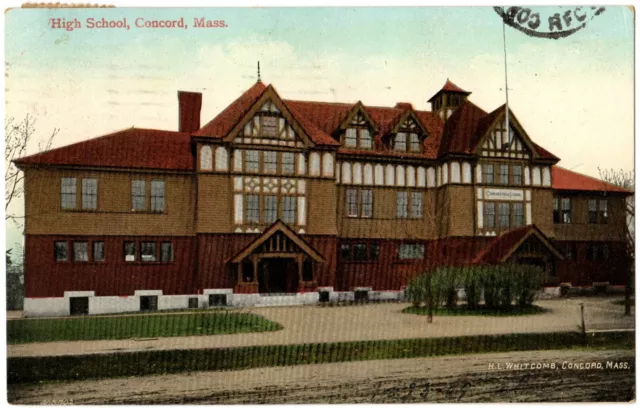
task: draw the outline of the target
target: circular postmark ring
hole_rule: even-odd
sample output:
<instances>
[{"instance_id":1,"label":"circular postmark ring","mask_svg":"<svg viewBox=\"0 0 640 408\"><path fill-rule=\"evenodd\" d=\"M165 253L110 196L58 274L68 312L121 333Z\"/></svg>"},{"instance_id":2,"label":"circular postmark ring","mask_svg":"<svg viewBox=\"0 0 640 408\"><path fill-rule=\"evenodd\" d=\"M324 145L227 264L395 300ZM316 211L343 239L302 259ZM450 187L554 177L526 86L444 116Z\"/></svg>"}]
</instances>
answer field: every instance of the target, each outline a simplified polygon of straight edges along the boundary
<instances>
[{"instance_id":1,"label":"circular postmark ring","mask_svg":"<svg viewBox=\"0 0 640 408\"><path fill-rule=\"evenodd\" d=\"M591 20L605 11L605 7L579 7L567 8L561 12L545 14L528 7L520 7L519 6L506 8L500 7L494 7L495 12L502 18L504 23L530 36L539 38L556 39L567 37L586 27L587 22Z\"/></svg>"}]
</instances>

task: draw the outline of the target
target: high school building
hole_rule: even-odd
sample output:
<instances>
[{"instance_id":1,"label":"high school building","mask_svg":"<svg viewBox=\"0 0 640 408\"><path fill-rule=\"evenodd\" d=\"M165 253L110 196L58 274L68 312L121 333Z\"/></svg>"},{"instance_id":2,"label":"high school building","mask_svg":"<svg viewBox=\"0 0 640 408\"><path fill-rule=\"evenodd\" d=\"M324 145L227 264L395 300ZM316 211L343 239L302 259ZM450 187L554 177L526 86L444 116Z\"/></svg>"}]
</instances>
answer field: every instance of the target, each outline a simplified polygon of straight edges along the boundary
<instances>
[{"instance_id":1,"label":"high school building","mask_svg":"<svg viewBox=\"0 0 640 408\"><path fill-rule=\"evenodd\" d=\"M432 111L421 111L404 101L387 108L362 104L283 100L272 86L259 81L204 126L200 126L201 93L179 92L179 131L132 128L23 158L15 162L25 173L26 254L25 275L25 313L58 315L231 305L303 304L334 299L396 299L412 276L441 265L475 265L513 262L538 265L546 271L546 285L591 285L594 281L624 285L626 272L624 249L625 199L631 192L557 166L560 159L534 142L511 111L507 125L505 105L488 113L468 100L469 94L449 81L429 99Z\"/></svg>"}]
</instances>

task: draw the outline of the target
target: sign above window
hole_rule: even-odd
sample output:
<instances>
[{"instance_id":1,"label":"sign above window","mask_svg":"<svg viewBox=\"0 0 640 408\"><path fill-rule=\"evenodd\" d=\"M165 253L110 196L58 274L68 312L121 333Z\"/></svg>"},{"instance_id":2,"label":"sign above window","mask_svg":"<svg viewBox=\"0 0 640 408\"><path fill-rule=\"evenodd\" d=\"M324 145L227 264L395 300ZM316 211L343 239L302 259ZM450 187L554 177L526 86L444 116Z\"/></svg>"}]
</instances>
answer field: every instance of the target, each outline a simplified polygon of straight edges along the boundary
<instances>
[{"instance_id":1,"label":"sign above window","mask_svg":"<svg viewBox=\"0 0 640 408\"><path fill-rule=\"evenodd\" d=\"M487 200L515 201L524 201L524 191L520 189L506 189L484 188L484 199Z\"/></svg>"}]
</instances>

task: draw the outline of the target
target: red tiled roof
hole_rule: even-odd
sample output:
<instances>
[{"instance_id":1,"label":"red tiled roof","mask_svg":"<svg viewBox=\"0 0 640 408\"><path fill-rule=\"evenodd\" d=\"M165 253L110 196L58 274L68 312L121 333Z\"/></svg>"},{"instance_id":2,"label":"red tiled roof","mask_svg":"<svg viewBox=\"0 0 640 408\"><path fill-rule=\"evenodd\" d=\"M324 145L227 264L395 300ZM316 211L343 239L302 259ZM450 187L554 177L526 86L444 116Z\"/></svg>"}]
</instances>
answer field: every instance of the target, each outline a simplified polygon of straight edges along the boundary
<instances>
[{"instance_id":1,"label":"red tiled roof","mask_svg":"<svg viewBox=\"0 0 640 408\"><path fill-rule=\"evenodd\" d=\"M121 131L54 149L41 153L21 158L15 161L16 164L37 165L67 165L124 168L137 168L175 170L191 170L195 167L190 147L191 136L187 133L135 128L130 128Z\"/></svg>"},{"instance_id":2,"label":"red tiled roof","mask_svg":"<svg viewBox=\"0 0 640 408\"><path fill-rule=\"evenodd\" d=\"M595 178L565 169L559 166L552 166L552 188L556 190L590 191L620 193L633 194L633 192Z\"/></svg>"},{"instance_id":3,"label":"red tiled roof","mask_svg":"<svg viewBox=\"0 0 640 408\"><path fill-rule=\"evenodd\" d=\"M479 251L474 258L472 262L474 264L492 264L499 263L505 255L512 250L514 246L518 243L532 230L537 227L530 225L524 227L507 231L494 238L491 242L487 244L485 248Z\"/></svg>"},{"instance_id":4,"label":"red tiled roof","mask_svg":"<svg viewBox=\"0 0 640 408\"><path fill-rule=\"evenodd\" d=\"M470 101L466 101L455 110L444 125L442 141L439 150L440 156L449 153L471 153L475 145L475 138L478 122L483 118L487 116L486 112L478 107Z\"/></svg>"},{"instance_id":5,"label":"red tiled roof","mask_svg":"<svg viewBox=\"0 0 640 408\"><path fill-rule=\"evenodd\" d=\"M443 87L435 94L430 98L429 98L428 102L430 102L437 96L441 93L444 92L449 92L462 93L466 95L468 95L472 93L467 91L466 91L461 88L453 83L448 79L447 80Z\"/></svg>"}]
</instances>

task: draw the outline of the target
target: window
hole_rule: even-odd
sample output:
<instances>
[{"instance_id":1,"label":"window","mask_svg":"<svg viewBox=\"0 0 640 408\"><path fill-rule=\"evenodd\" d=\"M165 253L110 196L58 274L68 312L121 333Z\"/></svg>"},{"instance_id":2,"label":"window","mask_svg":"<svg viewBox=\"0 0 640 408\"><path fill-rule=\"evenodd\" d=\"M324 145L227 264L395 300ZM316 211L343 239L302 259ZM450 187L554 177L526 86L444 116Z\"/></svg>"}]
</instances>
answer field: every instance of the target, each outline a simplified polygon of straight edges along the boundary
<instances>
[{"instance_id":1,"label":"window","mask_svg":"<svg viewBox=\"0 0 640 408\"><path fill-rule=\"evenodd\" d=\"M143 262L157 261L156 247L156 243L154 242L142 242L141 245L141 258Z\"/></svg>"},{"instance_id":2,"label":"window","mask_svg":"<svg viewBox=\"0 0 640 408\"><path fill-rule=\"evenodd\" d=\"M246 204L247 211L247 216L246 218L247 222L251 222L258 223L260 220L260 204L258 195L246 195L247 205Z\"/></svg>"},{"instance_id":3,"label":"window","mask_svg":"<svg viewBox=\"0 0 640 408\"><path fill-rule=\"evenodd\" d=\"M370 133L368 129L359 129L360 131L360 147L366 149L371 149L372 147L372 138Z\"/></svg>"},{"instance_id":4,"label":"window","mask_svg":"<svg viewBox=\"0 0 640 408\"><path fill-rule=\"evenodd\" d=\"M407 134L402 132L398 132L400 133L397 133L394 139L394 150L399 151L406 151L407 149Z\"/></svg>"},{"instance_id":5,"label":"window","mask_svg":"<svg viewBox=\"0 0 640 408\"><path fill-rule=\"evenodd\" d=\"M421 147L419 135L415 133L410 133L410 151L413 152L421 152Z\"/></svg>"},{"instance_id":6,"label":"window","mask_svg":"<svg viewBox=\"0 0 640 408\"><path fill-rule=\"evenodd\" d=\"M146 184L145 180L132 180L132 210L140 210L142 211L146 210Z\"/></svg>"},{"instance_id":7,"label":"window","mask_svg":"<svg viewBox=\"0 0 640 408\"><path fill-rule=\"evenodd\" d=\"M267 173L276 173L277 169L277 153L274 151L265 151L263 152L264 156L264 171Z\"/></svg>"},{"instance_id":8,"label":"window","mask_svg":"<svg viewBox=\"0 0 640 408\"><path fill-rule=\"evenodd\" d=\"M367 260L367 248L366 244L355 244L352 246L353 250L353 255L352 259L355 261L363 261Z\"/></svg>"},{"instance_id":9,"label":"window","mask_svg":"<svg viewBox=\"0 0 640 408\"><path fill-rule=\"evenodd\" d=\"M516 227L520 227L524 226L524 204L522 203L514 203L513 206L513 213L514 211L513 220L513 226Z\"/></svg>"},{"instance_id":10,"label":"window","mask_svg":"<svg viewBox=\"0 0 640 408\"><path fill-rule=\"evenodd\" d=\"M553 219L555 224L571 224L571 199L567 197L554 197Z\"/></svg>"},{"instance_id":11,"label":"window","mask_svg":"<svg viewBox=\"0 0 640 408\"><path fill-rule=\"evenodd\" d=\"M496 224L496 220L495 203L491 202L485 202L484 205L484 224L486 228L495 228Z\"/></svg>"},{"instance_id":12,"label":"window","mask_svg":"<svg viewBox=\"0 0 640 408\"><path fill-rule=\"evenodd\" d=\"M292 174L294 171L294 154L290 152L286 152L282 153L282 173L285 174Z\"/></svg>"},{"instance_id":13,"label":"window","mask_svg":"<svg viewBox=\"0 0 640 408\"><path fill-rule=\"evenodd\" d=\"M164 212L165 196L165 186L164 181L151 181L151 211L156 212Z\"/></svg>"},{"instance_id":14,"label":"window","mask_svg":"<svg viewBox=\"0 0 640 408\"><path fill-rule=\"evenodd\" d=\"M609 246L606 244L591 244L587 246L587 252L586 256L587 260L592 261L604 261L608 260L610 255L609 250Z\"/></svg>"},{"instance_id":15,"label":"window","mask_svg":"<svg viewBox=\"0 0 640 408\"><path fill-rule=\"evenodd\" d=\"M356 147L357 145L357 129L353 128L347 128L345 136L345 146L348 147Z\"/></svg>"},{"instance_id":16,"label":"window","mask_svg":"<svg viewBox=\"0 0 640 408\"><path fill-rule=\"evenodd\" d=\"M398 191L396 194L396 198L397 210L396 214L397 218L407 218L408 214L408 193L404 191Z\"/></svg>"},{"instance_id":17,"label":"window","mask_svg":"<svg viewBox=\"0 0 640 408\"><path fill-rule=\"evenodd\" d=\"M500 184L505 185L509 184L509 165L503 164L502 163L499 167L499 180Z\"/></svg>"},{"instance_id":18,"label":"window","mask_svg":"<svg viewBox=\"0 0 640 408\"><path fill-rule=\"evenodd\" d=\"M499 228L509 228L510 224L510 208L509 203L499 203Z\"/></svg>"},{"instance_id":19,"label":"window","mask_svg":"<svg viewBox=\"0 0 640 408\"><path fill-rule=\"evenodd\" d=\"M371 243L369 246L369 259L373 261L377 261L379 257L379 244L375 243Z\"/></svg>"},{"instance_id":20,"label":"window","mask_svg":"<svg viewBox=\"0 0 640 408\"><path fill-rule=\"evenodd\" d=\"M483 165L483 182L486 184L493 184L494 182L494 166L491 164L487 164Z\"/></svg>"},{"instance_id":21,"label":"window","mask_svg":"<svg viewBox=\"0 0 640 408\"><path fill-rule=\"evenodd\" d=\"M294 223L296 219L297 205L297 201L296 197L292 196L285 196L283 202L283 207L282 214L284 223L290 223L290 224Z\"/></svg>"},{"instance_id":22,"label":"window","mask_svg":"<svg viewBox=\"0 0 640 408\"><path fill-rule=\"evenodd\" d=\"M346 189L347 211L347 215L350 217L358 217L358 191L354 189Z\"/></svg>"},{"instance_id":23,"label":"window","mask_svg":"<svg viewBox=\"0 0 640 408\"><path fill-rule=\"evenodd\" d=\"M608 205L607 200L601 199L600 200L594 199L589 199L588 203L589 217L589 224L606 224L608 220Z\"/></svg>"},{"instance_id":24,"label":"window","mask_svg":"<svg viewBox=\"0 0 640 408\"><path fill-rule=\"evenodd\" d=\"M361 190L361 213L362 217L368 218L372 217L372 209L373 203L372 190Z\"/></svg>"},{"instance_id":25,"label":"window","mask_svg":"<svg viewBox=\"0 0 640 408\"><path fill-rule=\"evenodd\" d=\"M571 243L567 243L565 244L565 248L564 255L566 260L570 260L574 259L574 251L575 253L574 245Z\"/></svg>"},{"instance_id":26,"label":"window","mask_svg":"<svg viewBox=\"0 0 640 408\"><path fill-rule=\"evenodd\" d=\"M398 247L398 260L409 260L424 259L424 245L420 244L400 244Z\"/></svg>"},{"instance_id":27,"label":"window","mask_svg":"<svg viewBox=\"0 0 640 408\"><path fill-rule=\"evenodd\" d=\"M268 116L262 116L262 130L261 135L267 137L276 137L277 135L278 121L278 117Z\"/></svg>"},{"instance_id":28,"label":"window","mask_svg":"<svg viewBox=\"0 0 640 408\"><path fill-rule=\"evenodd\" d=\"M68 261L68 242L66 241L55 241L54 244L54 250L55 260L59 262L62 261Z\"/></svg>"},{"instance_id":29,"label":"window","mask_svg":"<svg viewBox=\"0 0 640 408\"><path fill-rule=\"evenodd\" d=\"M72 177L64 177L61 181L61 208L66 209L72 209L76 208L76 179Z\"/></svg>"},{"instance_id":30,"label":"window","mask_svg":"<svg viewBox=\"0 0 640 408\"><path fill-rule=\"evenodd\" d=\"M518 165L516 165L512 167L512 181L514 185L521 185L523 184L522 175L522 167Z\"/></svg>"},{"instance_id":31,"label":"window","mask_svg":"<svg viewBox=\"0 0 640 408\"><path fill-rule=\"evenodd\" d=\"M93 261L95 262L100 261L105 261L104 242L102 241L94 241L93 244Z\"/></svg>"},{"instance_id":32,"label":"window","mask_svg":"<svg viewBox=\"0 0 640 408\"><path fill-rule=\"evenodd\" d=\"M248 172L258 172L259 170L259 152L254 150L246 150L245 153L245 167Z\"/></svg>"},{"instance_id":33,"label":"window","mask_svg":"<svg viewBox=\"0 0 640 408\"><path fill-rule=\"evenodd\" d=\"M411 192L411 218L422 218L423 214L422 196L422 192L413 191L415 192Z\"/></svg>"},{"instance_id":34,"label":"window","mask_svg":"<svg viewBox=\"0 0 640 408\"><path fill-rule=\"evenodd\" d=\"M341 244L340 249L340 259L344 261L377 261L379 257L379 243L354 243L352 244Z\"/></svg>"},{"instance_id":35,"label":"window","mask_svg":"<svg viewBox=\"0 0 640 408\"><path fill-rule=\"evenodd\" d=\"M341 244L340 249L340 259L343 260L351 260L350 244Z\"/></svg>"},{"instance_id":36,"label":"window","mask_svg":"<svg viewBox=\"0 0 640 408\"><path fill-rule=\"evenodd\" d=\"M132 262L136 261L136 242L126 241L124 243L124 251L125 261L128 262Z\"/></svg>"},{"instance_id":37,"label":"window","mask_svg":"<svg viewBox=\"0 0 640 408\"><path fill-rule=\"evenodd\" d=\"M74 241L73 244L74 261L79 262L86 262L89 260L88 243L87 241Z\"/></svg>"},{"instance_id":38,"label":"window","mask_svg":"<svg viewBox=\"0 0 640 408\"><path fill-rule=\"evenodd\" d=\"M264 196L264 222L271 223L275 222L278 217L278 205L277 196Z\"/></svg>"},{"instance_id":39,"label":"window","mask_svg":"<svg viewBox=\"0 0 640 408\"><path fill-rule=\"evenodd\" d=\"M97 179L82 179L82 209L97 209Z\"/></svg>"},{"instance_id":40,"label":"window","mask_svg":"<svg viewBox=\"0 0 640 408\"><path fill-rule=\"evenodd\" d=\"M355 148L357 147L365 149L371 149L373 144L372 136L368 128L364 127L350 127L346 129L344 137L344 143L345 147L350 147Z\"/></svg>"},{"instance_id":41,"label":"window","mask_svg":"<svg viewBox=\"0 0 640 408\"><path fill-rule=\"evenodd\" d=\"M173 247L171 242L162 242L161 245L161 261L164 262L172 262L173 260Z\"/></svg>"}]
</instances>

